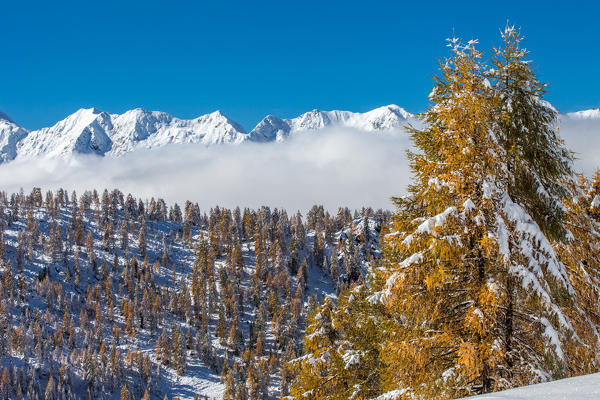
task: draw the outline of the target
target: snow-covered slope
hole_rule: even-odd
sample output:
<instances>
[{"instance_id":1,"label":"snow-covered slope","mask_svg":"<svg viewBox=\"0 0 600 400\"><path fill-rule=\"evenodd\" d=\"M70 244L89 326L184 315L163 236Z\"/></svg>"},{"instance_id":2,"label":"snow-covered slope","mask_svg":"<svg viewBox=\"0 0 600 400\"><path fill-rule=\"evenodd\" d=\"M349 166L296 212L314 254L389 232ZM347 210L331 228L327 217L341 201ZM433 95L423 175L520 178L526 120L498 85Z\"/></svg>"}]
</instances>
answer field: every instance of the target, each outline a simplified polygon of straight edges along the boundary
<instances>
[{"instance_id":1,"label":"snow-covered slope","mask_svg":"<svg viewBox=\"0 0 600 400\"><path fill-rule=\"evenodd\" d=\"M600 373L587 375L534 385L483 395L471 397L468 399L479 400L535 400L539 399L548 400L593 400L600 399Z\"/></svg>"},{"instance_id":2,"label":"snow-covered slope","mask_svg":"<svg viewBox=\"0 0 600 400\"><path fill-rule=\"evenodd\" d=\"M595 400L600 399L600 373L581 376L533 385L525 386L513 389L465 398L471 400L537 400L541 399L546 400ZM400 397L405 391L401 389L397 389L386 393L372 400L394 400Z\"/></svg>"},{"instance_id":3,"label":"snow-covered slope","mask_svg":"<svg viewBox=\"0 0 600 400\"><path fill-rule=\"evenodd\" d=\"M16 156L16 148L18 143L28 135L28 131L15 123L9 116L1 112L0 113L0 163L14 159Z\"/></svg>"},{"instance_id":4,"label":"snow-covered slope","mask_svg":"<svg viewBox=\"0 0 600 400\"><path fill-rule=\"evenodd\" d=\"M118 190L97 190L68 194L62 189L54 193L37 188L24 196L0 193L0 305L3 332L15 332L19 340L10 340L0 334L0 399L119 399L123 387L131 393L130 398L140 399L147 390L150 399L220 399L227 387L249 399L275 400L288 390L290 381L281 379L282 367L300 352L307 315L319 301L336 293L371 268L373 260L380 257L379 234L391 215L382 211L340 209L333 218L320 206L313 206L304 220L299 213L289 218L286 211L263 207L255 211L212 207L207 214L189 200L183 208L174 204L169 207L163 200L135 198ZM248 382L259 395L245 396ZM279 232L269 236L254 232Z\"/></svg>"},{"instance_id":5,"label":"snow-covered slope","mask_svg":"<svg viewBox=\"0 0 600 400\"><path fill-rule=\"evenodd\" d=\"M222 112L218 111L190 120L179 119L162 112L152 112L137 108L120 115L112 114L114 127L111 133L113 145L108 154L115 155L120 155L138 148L155 148L174 143L200 143L205 145L224 144L238 144L246 140L247 135L242 127L227 117Z\"/></svg>"},{"instance_id":6,"label":"snow-covered slope","mask_svg":"<svg viewBox=\"0 0 600 400\"><path fill-rule=\"evenodd\" d=\"M223 144L237 144L246 140L247 135L241 126L232 121L219 111L190 120L182 120L162 112L152 112L137 108L121 114L110 114L94 108L81 109L51 127L33 131L18 143L16 158L23 159L40 156L63 157L73 154L121 155L139 148L155 148L174 143L198 143L206 145Z\"/></svg>"},{"instance_id":7,"label":"snow-covered slope","mask_svg":"<svg viewBox=\"0 0 600 400\"><path fill-rule=\"evenodd\" d=\"M336 126L349 127L367 131L382 131L403 128L414 116L396 104L380 107L365 113L356 113L348 111L326 111L314 110L303 114L293 119L283 119L270 115L264 118L250 133L250 140L258 142L283 141L290 135L296 132L319 129Z\"/></svg>"},{"instance_id":8,"label":"snow-covered slope","mask_svg":"<svg viewBox=\"0 0 600 400\"><path fill-rule=\"evenodd\" d=\"M75 153L103 155L112 148L112 142L107 132L111 130L113 125L109 114L92 108L90 109L81 109L51 127L32 132L18 144L17 153L17 158L29 158L43 155L50 156L64 156Z\"/></svg>"}]
</instances>

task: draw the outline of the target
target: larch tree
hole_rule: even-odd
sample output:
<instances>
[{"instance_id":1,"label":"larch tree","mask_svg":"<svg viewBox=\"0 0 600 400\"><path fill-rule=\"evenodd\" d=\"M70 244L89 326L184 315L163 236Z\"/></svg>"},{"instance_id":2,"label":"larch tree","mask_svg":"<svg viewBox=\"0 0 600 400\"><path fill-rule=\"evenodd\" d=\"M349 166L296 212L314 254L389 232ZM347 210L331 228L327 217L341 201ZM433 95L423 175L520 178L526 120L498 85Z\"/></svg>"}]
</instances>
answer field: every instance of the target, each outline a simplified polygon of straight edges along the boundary
<instances>
[{"instance_id":1,"label":"larch tree","mask_svg":"<svg viewBox=\"0 0 600 400\"><path fill-rule=\"evenodd\" d=\"M557 112L549 103L543 100L547 85L539 81L532 70L531 61L527 59L529 52L521 47L522 37L519 30L508 24L502 32L502 46L493 49L492 68L489 73L498 101L496 129L507 155L507 165L509 181L509 193L512 199L527 211L551 241L565 267L574 292L569 292L572 302L565 302L564 312L570 316L574 329L573 340L567 350L569 359L568 368L570 375L596 371L598 364L598 358L591 355L598 351L598 306L592 298L597 298L600 266L599 230L593 219L594 185L581 176L575 176L572 170L573 155L558 136ZM507 310L508 317L512 317L512 310ZM511 288L507 288L509 296L513 295ZM506 324L511 322L507 317Z\"/></svg>"},{"instance_id":2,"label":"larch tree","mask_svg":"<svg viewBox=\"0 0 600 400\"><path fill-rule=\"evenodd\" d=\"M381 304L370 299L372 293L371 286L364 282L359 282L341 293L335 306L328 299L310 318L311 323L306 327L309 334L305 337L306 355L290 362L290 366L297 374L297 378L292 382L291 399L364 399L372 399L381 393L381 379L383 364L380 355L381 330L379 329L383 310Z\"/></svg>"},{"instance_id":3,"label":"larch tree","mask_svg":"<svg viewBox=\"0 0 600 400\"><path fill-rule=\"evenodd\" d=\"M560 201L567 197L568 193L565 181L573 175L572 166L572 154L564 145L558 135L556 110L542 98L546 92L547 84L540 82L532 71L531 61L527 59L529 52L521 47L522 37L519 30L508 24L501 33L503 45L493 49L492 68L488 71L498 100L495 114L497 134L506 152L509 183L508 187L511 198L528 212L547 236L553 239L564 239L566 232L563 222L565 211Z\"/></svg>"},{"instance_id":4,"label":"larch tree","mask_svg":"<svg viewBox=\"0 0 600 400\"><path fill-rule=\"evenodd\" d=\"M591 183L591 188L590 186L589 193L591 198L591 202L588 206L589 208L589 212L592 218L596 221L600 223L600 168L595 173Z\"/></svg>"},{"instance_id":5,"label":"larch tree","mask_svg":"<svg viewBox=\"0 0 600 400\"><path fill-rule=\"evenodd\" d=\"M292 398L317 399L331 399L335 398L339 383L336 366L342 363L341 356L335 351L340 339L340 333L335 329L333 321L334 304L328 297L314 315L310 316L304 339L305 349L305 355L292 361L292 365L297 375L296 379L290 393Z\"/></svg>"},{"instance_id":6,"label":"larch tree","mask_svg":"<svg viewBox=\"0 0 600 400\"><path fill-rule=\"evenodd\" d=\"M453 55L440 63L441 72L430 95L431 106L423 116L426 128L410 130L417 150L408 154L415 180L405 198L395 198L398 209L393 233L386 239L383 266L377 271L385 283L377 294L390 316L382 352L386 368L384 373L386 389L401 389L395 397L441 399L483 393L566 375L567 360L563 348L574 332L568 317L562 310L570 305L569 295L574 293L565 269L548 239L520 200L511 198L513 180L510 159L495 115L503 100L489 81L489 72L473 40L465 44L453 38L449 43ZM525 160L518 159L522 170L532 170Z\"/></svg>"},{"instance_id":7,"label":"larch tree","mask_svg":"<svg viewBox=\"0 0 600 400\"><path fill-rule=\"evenodd\" d=\"M594 214L600 204L598 187L582 176L577 176L576 180L569 185L570 197L565 200L565 227L567 231L567 241L554 243L561 260L567 269L570 281L575 293L572 297L577 306L565 308L565 312L569 314L575 331L574 339L566 349L569 359L569 375L577 375L599 371L600 363L600 304L598 300L600 296L600 220L594 218Z\"/></svg>"}]
</instances>

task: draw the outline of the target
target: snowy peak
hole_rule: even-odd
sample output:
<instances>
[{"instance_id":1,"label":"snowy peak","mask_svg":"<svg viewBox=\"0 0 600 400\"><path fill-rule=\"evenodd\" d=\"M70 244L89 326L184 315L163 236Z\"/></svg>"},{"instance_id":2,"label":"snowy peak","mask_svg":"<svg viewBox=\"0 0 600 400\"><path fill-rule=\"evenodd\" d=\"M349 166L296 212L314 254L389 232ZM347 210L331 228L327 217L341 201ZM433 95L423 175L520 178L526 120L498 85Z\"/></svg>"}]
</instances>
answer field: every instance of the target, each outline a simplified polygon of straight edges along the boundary
<instances>
[{"instance_id":1,"label":"snowy peak","mask_svg":"<svg viewBox=\"0 0 600 400\"><path fill-rule=\"evenodd\" d=\"M196 124L204 130L206 131L206 139L204 140L205 144L221 144L225 143L234 144L238 144L246 140L247 134L243 127L229 118L219 110L215 111L215 112L199 117L195 120Z\"/></svg>"},{"instance_id":2,"label":"snowy peak","mask_svg":"<svg viewBox=\"0 0 600 400\"><path fill-rule=\"evenodd\" d=\"M211 122L217 125L222 125L228 129L232 129L245 134L246 132L243 127L228 117L222 112L222 111L218 110L212 113L207 114L197 118L198 121L205 121L206 124Z\"/></svg>"},{"instance_id":3,"label":"snowy peak","mask_svg":"<svg viewBox=\"0 0 600 400\"><path fill-rule=\"evenodd\" d=\"M178 119L166 113L154 111L150 112L142 109L135 109L120 115L112 115L115 127L112 136L114 143L110 155L119 155L133 150L137 148L153 148L160 147L170 144L177 144L198 143L208 146L218 144L235 144L243 142L247 135L241 126L231 120L219 111L204 115L190 120Z\"/></svg>"},{"instance_id":4,"label":"snowy peak","mask_svg":"<svg viewBox=\"0 0 600 400\"><path fill-rule=\"evenodd\" d=\"M137 148L153 148L160 147L170 144L176 144L199 143L207 146L219 144L237 144L243 142L247 136L242 127L232 121L221 112L217 111L189 120L179 119L165 113L157 112L149 112L135 109L136 113L129 112L115 118L115 132L114 139L116 145L111 152L112 155L119 155Z\"/></svg>"},{"instance_id":5,"label":"snowy peak","mask_svg":"<svg viewBox=\"0 0 600 400\"><path fill-rule=\"evenodd\" d=\"M171 124L173 117L166 113L146 110L141 108L137 108L121 114L114 114L110 116L113 123L113 128L111 131L111 139L113 142L110 153L114 155L119 155L131 151L138 145L146 140L150 137Z\"/></svg>"},{"instance_id":6,"label":"snowy peak","mask_svg":"<svg viewBox=\"0 0 600 400\"><path fill-rule=\"evenodd\" d=\"M394 104L378 108L363 114L370 125L373 129L380 130L395 129L404 126L408 120L413 119L415 116L401 107Z\"/></svg>"},{"instance_id":7,"label":"snowy peak","mask_svg":"<svg viewBox=\"0 0 600 400\"><path fill-rule=\"evenodd\" d=\"M28 131L14 122L9 116L4 113L0 112L0 164L7 161L13 160L16 156L18 143L28 135Z\"/></svg>"},{"instance_id":8,"label":"snowy peak","mask_svg":"<svg viewBox=\"0 0 600 400\"><path fill-rule=\"evenodd\" d=\"M291 128L290 120L284 120L272 115L267 115L250 133L250 140L258 142L282 141L289 135Z\"/></svg>"},{"instance_id":9,"label":"snowy peak","mask_svg":"<svg viewBox=\"0 0 600 400\"><path fill-rule=\"evenodd\" d=\"M574 112L568 113L566 114L569 118L574 119L584 120L587 119L591 120L596 119L600 119L600 107L598 108L585 110Z\"/></svg>"},{"instance_id":10,"label":"snowy peak","mask_svg":"<svg viewBox=\"0 0 600 400\"><path fill-rule=\"evenodd\" d=\"M231 120L221 112L217 111L191 120L178 119L164 112L148 111L141 108L130 110L122 114L110 114L95 108L79 110L51 127L31 132L18 146L17 157L23 159L41 156L52 156L67 157L72 154L90 154L118 156L140 148L154 148L172 144L198 143L206 145L223 144L237 144L246 140L247 135L241 126Z\"/></svg>"},{"instance_id":11,"label":"snowy peak","mask_svg":"<svg viewBox=\"0 0 600 400\"><path fill-rule=\"evenodd\" d=\"M27 158L44 155L49 156L66 156L74 153L103 155L112 147L112 142L108 134L113 125L109 114L94 108L81 109L51 127L31 132L26 138L19 143L17 151L17 158Z\"/></svg>"},{"instance_id":12,"label":"snowy peak","mask_svg":"<svg viewBox=\"0 0 600 400\"><path fill-rule=\"evenodd\" d=\"M403 127L415 116L397 105L388 105L363 113L358 113L337 110L329 111L313 110L292 119L281 119L270 115L264 118L250 133L250 140L258 142L273 141L282 141L291 134L302 131L323 129L329 127L347 127L370 131L381 131L398 129Z\"/></svg>"},{"instance_id":13,"label":"snowy peak","mask_svg":"<svg viewBox=\"0 0 600 400\"><path fill-rule=\"evenodd\" d=\"M1 111L0 112L0 121L4 121L12 123L14 123L14 121L6 114Z\"/></svg>"}]
</instances>

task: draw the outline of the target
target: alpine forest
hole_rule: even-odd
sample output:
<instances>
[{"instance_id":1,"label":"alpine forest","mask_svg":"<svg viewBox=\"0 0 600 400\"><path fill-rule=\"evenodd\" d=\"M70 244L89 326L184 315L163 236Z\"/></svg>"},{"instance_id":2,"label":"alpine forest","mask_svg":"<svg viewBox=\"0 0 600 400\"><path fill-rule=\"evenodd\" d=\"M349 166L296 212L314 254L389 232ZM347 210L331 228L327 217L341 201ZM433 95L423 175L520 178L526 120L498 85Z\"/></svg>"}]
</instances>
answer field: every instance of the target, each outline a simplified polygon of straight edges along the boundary
<instances>
[{"instance_id":1,"label":"alpine forest","mask_svg":"<svg viewBox=\"0 0 600 400\"><path fill-rule=\"evenodd\" d=\"M421 116L421 127L409 127L414 147L408 154L413 176L406 196L393 198L397 208L382 240L382 257L372 264L372 268L338 296L336 304L327 299L309 318L304 341L304 355L290 362L297 376L291 385L291 399L454 399L599 371L600 307L600 172L590 181L572 171L573 155L560 139L556 110L543 99L547 86L536 78L519 30L509 25L501 32L501 43L487 55L477 48L478 42L448 39L449 56L441 61L429 96L430 106Z\"/></svg>"},{"instance_id":2,"label":"alpine forest","mask_svg":"<svg viewBox=\"0 0 600 400\"><path fill-rule=\"evenodd\" d=\"M600 371L600 169L590 177L576 172L576 156L560 138L560 113L544 98L549 87L537 77L520 30L507 23L494 47L482 52L477 40L447 39L447 56L440 61L425 111L417 117L394 105L365 113L312 111L294 119L264 118L252 136L219 112L190 121L138 109L120 116L91 109L32 134L0 118L13 134L45 149L48 132L71 139L81 147L102 145L107 158L122 155L116 146L127 142L127 153L140 145L183 143L214 122L211 139L225 157L241 155L223 146L246 146L261 157L260 145L274 149L307 127L337 118L353 129L370 127L373 138L402 119L411 144L406 156L410 165L410 183L403 193L390 193L392 211L370 207L329 209L319 204L301 211L266 207L241 207L201 209L196 198L177 203L161 192L149 199L114 188L31 187L6 191L0 185L0 400L144 399L301 400L435 400L458 399ZM29 148L12 140L14 157ZM82 136L72 134L82 126ZM225 170L227 162L214 164Z\"/></svg>"}]
</instances>

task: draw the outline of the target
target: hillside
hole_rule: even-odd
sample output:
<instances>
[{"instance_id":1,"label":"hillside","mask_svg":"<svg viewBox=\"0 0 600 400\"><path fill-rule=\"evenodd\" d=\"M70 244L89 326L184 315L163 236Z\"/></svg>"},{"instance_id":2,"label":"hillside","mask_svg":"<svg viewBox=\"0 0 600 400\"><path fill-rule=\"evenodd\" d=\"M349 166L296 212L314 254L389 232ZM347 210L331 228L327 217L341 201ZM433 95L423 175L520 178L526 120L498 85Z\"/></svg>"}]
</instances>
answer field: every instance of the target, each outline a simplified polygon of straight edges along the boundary
<instances>
[{"instance_id":1,"label":"hillside","mask_svg":"<svg viewBox=\"0 0 600 400\"><path fill-rule=\"evenodd\" d=\"M290 378L284 363L301 353L305 317L324 296L335 297L338 290L367 271L372 260L379 257L378 236L389 215L368 209L353 214L343 208L333 217L316 205L304 218L299 214L291 216L281 210L229 210L217 208L202 213L194 203L167 206L161 199L139 200L115 190L77 194L60 190L54 193L34 189L31 193L0 194L0 342L1 368L0 393L9 398L117 398L128 391L133 398L171 398L220 398L226 392L241 398L274 399L287 392Z\"/></svg>"}]
</instances>

